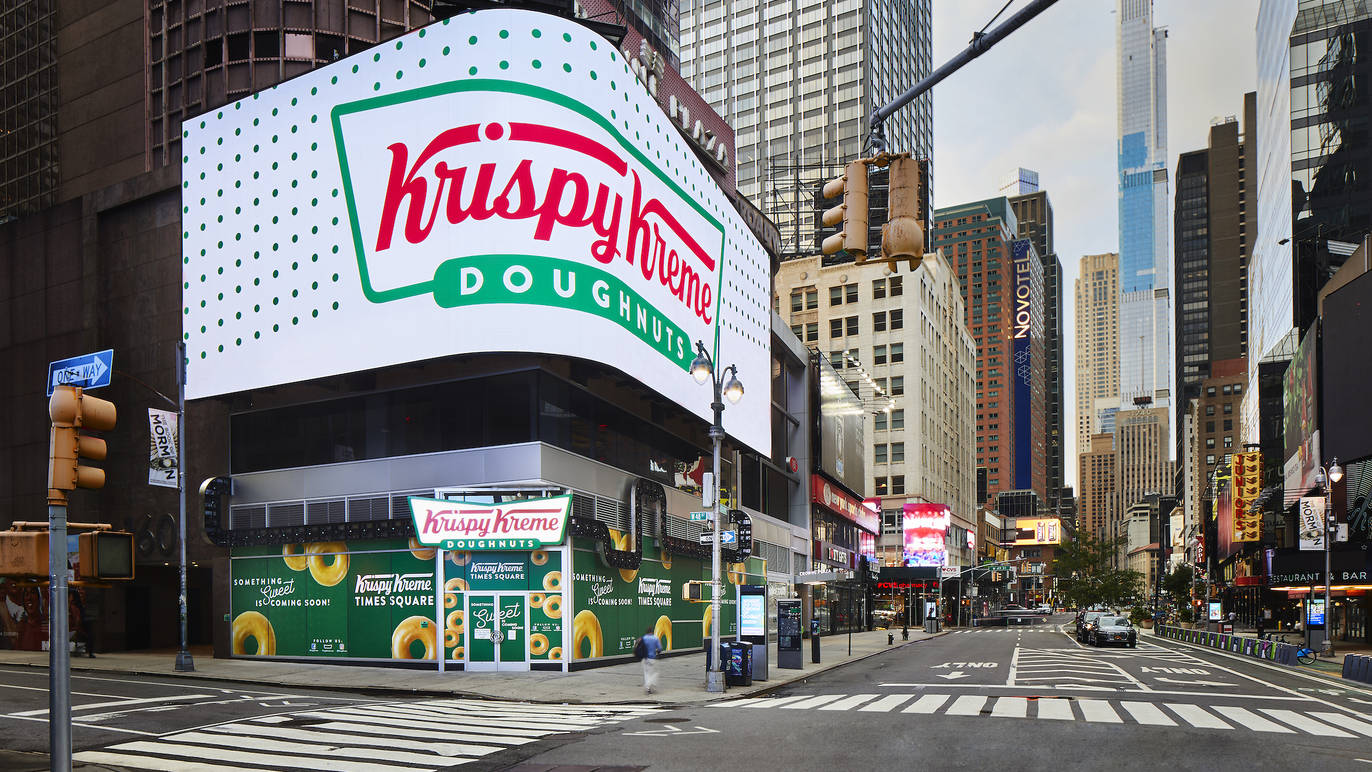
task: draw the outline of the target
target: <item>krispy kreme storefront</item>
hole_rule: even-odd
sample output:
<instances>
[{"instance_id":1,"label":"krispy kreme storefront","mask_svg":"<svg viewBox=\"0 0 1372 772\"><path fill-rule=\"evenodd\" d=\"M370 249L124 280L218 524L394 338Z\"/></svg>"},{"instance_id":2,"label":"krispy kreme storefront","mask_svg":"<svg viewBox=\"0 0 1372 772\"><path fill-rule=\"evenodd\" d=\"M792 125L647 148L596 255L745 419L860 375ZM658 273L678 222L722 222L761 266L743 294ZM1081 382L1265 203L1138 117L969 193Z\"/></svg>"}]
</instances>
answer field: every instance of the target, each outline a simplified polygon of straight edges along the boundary
<instances>
[{"instance_id":1,"label":"krispy kreme storefront","mask_svg":"<svg viewBox=\"0 0 1372 772\"><path fill-rule=\"evenodd\" d=\"M669 653L701 650L711 622L710 605L682 600L682 587L689 580L708 580L709 561L682 540L650 536L651 524L638 537L593 519L571 517L572 494L499 502L457 498L413 498L411 502L416 536L405 540L292 544L235 549L232 561L232 654L237 657L356 660L395 664L428 659L437 669L482 671L561 670L619 662L630 656L635 639L651 626ZM736 631L737 586L764 583L765 563L756 557L728 563L720 634L731 637ZM640 489L661 490L661 486L643 480Z\"/></svg>"}]
</instances>

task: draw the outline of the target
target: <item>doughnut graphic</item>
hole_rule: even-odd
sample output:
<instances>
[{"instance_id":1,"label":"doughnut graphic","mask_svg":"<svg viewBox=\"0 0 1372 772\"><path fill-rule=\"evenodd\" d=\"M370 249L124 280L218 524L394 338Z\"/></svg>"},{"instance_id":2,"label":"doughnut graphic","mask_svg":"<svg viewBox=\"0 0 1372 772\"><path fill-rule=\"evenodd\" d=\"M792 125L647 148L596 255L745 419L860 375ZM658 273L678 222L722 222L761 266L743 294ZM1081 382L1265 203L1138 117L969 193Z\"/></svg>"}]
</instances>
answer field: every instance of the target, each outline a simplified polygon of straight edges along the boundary
<instances>
[{"instance_id":1,"label":"doughnut graphic","mask_svg":"<svg viewBox=\"0 0 1372 772\"><path fill-rule=\"evenodd\" d=\"M702 639L708 639L710 636L713 609L711 605L706 605L704 611L702 622Z\"/></svg>"},{"instance_id":2,"label":"doughnut graphic","mask_svg":"<svg viewBox=\"0 0 1372 772\"><path fill-rule=\"evenodd\" d=\"M412 616L402 621L395 629L392 638L392 657L398 659L413 659L411 652L411 644L417 641L423 643L425 650L422 659L431 659L435 657L436 639L435 626L424 616Z\"/></svg>"},{"instance_id":3,"label":"doughnut graphic","mask_svg":"<svg viewBox=\"0 0 1372 772\"><path fill-rule=\"evenodd\" d=\"M546 564L549 558L547 550L539 549L533 551L530 558L533 565L541 566Z\"/></svg>"},{"instance_id":4,"label":"doughnut graphic","mask_svg":"<svg viewBox=\"0 0 1372 772\"><path fill-rule=\"evenodd\" d=\"M559 571L551 571L543 578L542 585L545 590L551 592L561 592L562 588L562 573Z\"/></svg>"},{"instance_id":5,"label":"doughnut graphic","mask_svg":"<svg viewBox=\"0 0 1372 772\"><path fill-rule=\"evenodd\" d=\"M471 557L471 553L467 551L453 551L447 553L447 558L454 564L458 566L464 566L468 564Z\"/></svg>"},{"instance_id":6,"label":"doughnut graphic","mask_svg":"<svg viewBox=\"0 0 1372 772\"><path fill-rule=\"evenodd\" d=\"M603 656L603 635L600 623L595 614L589 610L583 610L576 615L573 621L573 652L574 658L583 658L581 654L583 641L589 643L589 652L585 658L594 658Z\"/></svg>"},{"instance_id":7,"label":"doughnut graphic","mask_svg":"<svg viewBox=\"0 0 1372 772\"><path fill-rule=\"evenodd\" d=\"M663 552L665 553L662 553L661 562L664 568L670 570L672 566L672 554Z\"/></svg>"},{"instance_id":8,"label":"doughnut graphic","mask_svg":"<svg viewBox=\"0 0 1372 772\"><path fill-rule=\"evenodd\" d=\"M465 646L458 646L453 648L452 658L460 660L465 658Z\"/></svg>"},{"instance_id":9,"label":"doughnut graphic","mask_svg":"<svg viewBox=\"0 0 1372 772\"><path fill-rule=\"evenodd\" d=\"M274 630L269 620L258 611L246 611L239 614L232 622L232 653L238 655L246 655L246 640L251 637L256 643L255 656L273 656L276 652L276 642Z\"/></svg>"},{"instance_id":10,"label":"doughnut graphic","mask_svg":"<svg viewBox=\"0 0 1372 772\"><path fill-rule=\"evenodd\" d=\"M410 537L408 541L408 547L413 557L419 560L424 561L432 560L436 553L436 548L423 546L415 537Z\"/></svg>"},{"instance_id":11,"label":"doughnut graphic","mask_svg":"<svg viewBox=\"0 0 1372 772\"><path fill-rule=\"evenodd\" d=\"M740 585L746 583L746 565L743 563L733 563L728 565L728 580L735 585Z\"/></svg>"},{"instance_id":12,"label":"doughnut graphic","mask_svg":"<svg viewBox=\"0 0 1372 772\"><path fill-rule=\"evenodd\" d=\"M320 586L335 586L348 574L349 558L347 554L326 555L326 553L345 553L347 548L344 542L317 542L306 545L305 550L311 575Z\"/></svg>"},{"instance_id":13,"label":"doughnut graphic","mask_svg":"<svg viewBox=\"0 0 1372 772\"><path fill-rule=\"evenodd\" d=\"M538 592L534 592L529 595L528 606L532 609L538 609L543 606L546 597L544 593Z\"/></svg>"},{"instance_id":14,"label":"doughnut graphic","mask_svg":"<svg viewBox=\"0 0 1372 772\"><path fill-rule=\"evenodd\" d=\"M450 613L446 619L446 627L460 636L464 632L465 624L465 610L458 609Z\"/></svg>"},{"instance_id":15,"label":"doughnut graphic","mask_svg":"<svg viewBox=\"0 0 1372 772\"><path fill-rule=\"evenodd\" d=\"M534 633L529 638L529 649L531 654L535 656L540 656L546 653L549 649L549 641L546 635L542 633Z\"/></svg>"},{"instance_id":16,"label":"doughnut graphic","mask_svg":"<svg viewBox=\"0 0 1372 772\"><path fill-rule=\"evenodd\" d=\"M672 621L667 615L661 615L655 623L653 632L656 637L658 637L662 645L663 651L670 651L672 648Z\"/></svg>"},{"instance_id":17,"label":"doughnut graphic","mask_svg":"<svg viewBox=\"0 0 1372 772\"><path fill-rule=\"evenodd\" d=\"M630 534L620 532L611 528L609 531L613 545L616 550L628 550L631 546L631 538ZM632 583L636 578L638 571L637 569L619 569L619 574L622 580L628 583Z\"/></svg>"},{"instance_id":18,"label":"doughnut graphic","mask_svg":"<svg viewBox=\"0 0 1372 772\"><path fill-rule=\"evenodd\" d=\"M562 657L562 649L559 645L551 648L548 653L549 659L556 660L560 660Z\"/></svg>"},{"instance_id":19,"label":"doughnut graphic","mask_svg":"<svg viewBox=\"0 0 1372 772\"><path fill-rule=\"evenodd\" d=\"M303 550L299 543L283 544L282 551L283 560L289 569L296 571L301 571L306 569L308 565L308 559L306 555L302 554Z\"/></svg>"},{"instance_id":20,"label":"doughnut graphic","mask_svg":"<svg viewBox=\"0 0 1372 772\"><path fill-rule=\"evenodd\" d=\"M551 595L546 597L542 607L545 615L551 619L557 619L561 618L561 595Z\"/></svg>"},{"instance_id":21,"label":"doughnut graphic","mask_svg":"<svg viewBox=\"0 0 1372 772\"><path fill-rule=\"evenodd\" d=\"M453 648L459 646L462 641L460 632L450 627L444 630L444 645L448 648Z\"/></svg>"}]
</instances>

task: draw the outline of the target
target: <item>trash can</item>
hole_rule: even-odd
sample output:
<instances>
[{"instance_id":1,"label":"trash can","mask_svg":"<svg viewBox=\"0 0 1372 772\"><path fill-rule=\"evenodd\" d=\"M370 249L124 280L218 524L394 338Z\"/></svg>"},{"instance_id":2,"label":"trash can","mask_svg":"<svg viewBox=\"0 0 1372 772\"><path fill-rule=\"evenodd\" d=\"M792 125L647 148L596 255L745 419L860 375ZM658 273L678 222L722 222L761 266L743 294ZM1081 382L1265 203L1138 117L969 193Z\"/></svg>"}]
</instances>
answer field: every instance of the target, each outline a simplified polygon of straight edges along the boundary
<instances>
[{"instance_id":1,"label":"trash can","mask_svg":"<svg viewBox=\"0 0 1372 772\"><path fill-rule=\"evenodd\" d=\"M720 654L727 686L752 686L752 644L734 641L721 643Z\"/></svg>"}]
</instances>

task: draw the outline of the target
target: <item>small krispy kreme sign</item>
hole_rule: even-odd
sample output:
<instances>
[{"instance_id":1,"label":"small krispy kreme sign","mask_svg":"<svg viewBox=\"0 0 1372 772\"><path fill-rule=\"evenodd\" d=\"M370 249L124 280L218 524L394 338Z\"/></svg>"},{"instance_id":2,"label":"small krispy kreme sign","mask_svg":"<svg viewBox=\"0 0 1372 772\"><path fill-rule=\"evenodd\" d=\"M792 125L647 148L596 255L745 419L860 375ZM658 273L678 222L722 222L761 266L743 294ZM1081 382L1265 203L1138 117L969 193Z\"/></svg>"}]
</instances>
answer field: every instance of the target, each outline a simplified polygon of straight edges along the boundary
<instances>
[{"instance_id":1,"label":"small krispy kreme sign","mask_svg":"<svg viewBox=\"0 0 1372 772\"><path fill-rule=\"evenodd\" d=\"M571 495L496 504L480 502L441 500L409 496L417 540L423 545L441 547L446 550L513 550L534 549L557 545L563 541L571 503Z\"/></svg>"}]
</instances>

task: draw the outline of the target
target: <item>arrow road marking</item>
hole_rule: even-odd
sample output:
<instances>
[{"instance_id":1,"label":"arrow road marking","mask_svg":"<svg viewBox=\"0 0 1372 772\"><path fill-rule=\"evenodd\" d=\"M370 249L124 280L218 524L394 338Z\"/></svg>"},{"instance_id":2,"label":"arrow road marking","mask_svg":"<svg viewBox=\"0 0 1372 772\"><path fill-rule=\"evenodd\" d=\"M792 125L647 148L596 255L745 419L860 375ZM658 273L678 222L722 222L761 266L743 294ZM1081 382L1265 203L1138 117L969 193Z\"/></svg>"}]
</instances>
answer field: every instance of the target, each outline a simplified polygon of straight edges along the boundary
<instances>
[{"instance_id":1,"label":"arrow road marking","mask_svg":"<svg viewBox=\"0 0 1372 772\"><path fill-rule=\"evenodd\" d=\"M667 726L662 729L636 732L625 732L624 735L648 736L681 736L695 734L700 734L719 733L719 730L710 729L705 727L697 726L694 729L699 731L687 731L674 726Z\"/></svg>"},{"instance_id":2,"label":"arrow road marking","mask_svg":"<svg viewBox=\"0 0 1372 772\"><path fill-rule=\"evenodd\" d=\"M962 671L955 671L947 674L941 674L934 676L949 680L953 680L966 677Z\"/></svg>"}]
</instances>

